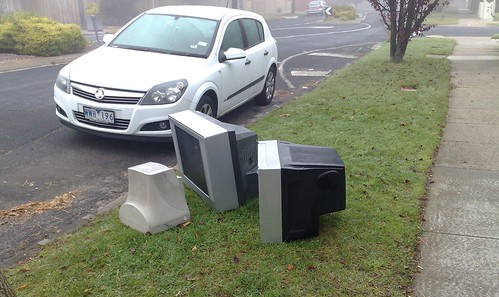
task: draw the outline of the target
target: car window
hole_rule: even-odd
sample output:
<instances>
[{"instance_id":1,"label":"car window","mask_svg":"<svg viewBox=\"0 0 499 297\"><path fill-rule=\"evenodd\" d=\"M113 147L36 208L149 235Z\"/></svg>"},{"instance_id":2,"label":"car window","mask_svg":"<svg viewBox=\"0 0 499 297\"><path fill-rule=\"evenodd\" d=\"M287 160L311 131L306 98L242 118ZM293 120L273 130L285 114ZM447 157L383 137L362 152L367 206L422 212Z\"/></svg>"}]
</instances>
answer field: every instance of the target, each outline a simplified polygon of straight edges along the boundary
<instances>
[{"instance_id":1,"label":"car window","mask_svg":"<svg viewBox=\"0 0 499 297\"><path fill-rule=\"evenodd\" d=\"M211 49L218 24L217 21L200 18L166 15L144 14L123 30L113 41L109 46L120 47L142 50L162 52L183 55L207 56Z\"/></svg>"},{"instance_id":2,"label":"car window","mask_svg":"<svg viewBox=\"0 0 499 297\"><path fill-rule=\"evenodd\" d=\"M222 51L226 51L230 48L236 48L243 49L245 48L244 43L244 41L240 25L238 20L234 20L236 21L233 21L228 25L223 38L221 49Z\"/></svg>"},{"instance_id":3,"label":"car window","mask_svg":"<svg viewBox=\"0 0 499 297\"><path fill-rule=\"evenodd\" d=\"M248 43L248 48L260 43L264 41L264 37L263 26L259 21L252 19L243 19L242 22L246 35Z\"/></svg>"}]
</instances>

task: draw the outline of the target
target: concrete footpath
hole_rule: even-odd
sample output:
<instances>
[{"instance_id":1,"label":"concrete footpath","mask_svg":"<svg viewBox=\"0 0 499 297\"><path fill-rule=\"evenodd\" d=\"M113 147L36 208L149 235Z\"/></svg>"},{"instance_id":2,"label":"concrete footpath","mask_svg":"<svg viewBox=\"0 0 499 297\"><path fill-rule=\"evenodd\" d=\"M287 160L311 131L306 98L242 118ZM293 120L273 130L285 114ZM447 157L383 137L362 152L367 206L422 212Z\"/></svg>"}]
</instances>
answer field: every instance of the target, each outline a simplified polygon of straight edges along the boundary
<instances>
[{"instance_id":1,"label":"concrete footpath","mask_svg":"<svg viewBox=\"0 0 499 297\"><path fill-rule=\"evenodd\" d=\"M499 41L488 38L457 37L457 45L450 59L453 65L452 76L453 89L451 94L448 117L430 181L422 240L420 245L421 255L418 272L415 278L412 296L437 297L456 296L499 296L499 88Z\"/></svg>"}]
</instances>

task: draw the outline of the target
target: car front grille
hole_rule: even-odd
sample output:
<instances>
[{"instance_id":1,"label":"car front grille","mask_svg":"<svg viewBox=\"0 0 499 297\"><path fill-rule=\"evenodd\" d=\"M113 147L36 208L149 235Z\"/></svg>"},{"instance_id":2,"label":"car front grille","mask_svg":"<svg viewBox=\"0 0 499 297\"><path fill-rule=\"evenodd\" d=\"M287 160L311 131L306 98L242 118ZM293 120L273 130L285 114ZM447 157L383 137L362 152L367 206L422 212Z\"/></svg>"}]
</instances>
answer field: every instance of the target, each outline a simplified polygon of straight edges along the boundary
<instances>
[{"instance_id":1,"label":"car front grille","mask_svg":"<svg viewBox=\"0 0 499 297\"><path fill-rule=\"evenodd\" d=\"M114 123L104 123L94 122L89 120L85 118L83 113L82 112L74 111L75 118L80 122L89 125L97 127L112 129L119 130L125 130L129 127L130 120L120 119L115 119Z\"/></svg>"},{"instance_id":2,"label":"car front grille","mask_svg":"<svg viewBox=\"0 0 499 297\"><path fill-rule=\"evenodd\" d=\"M132 105L137 104L140 100L145 94L145 92L125 90L111 89L102 88L73 82L71 83L72 91L73 95L89 100L102 103L106 103L123 104ZM101 99L97 99L95 95L99 89L104 92L104 97Z\"/></svg>"}]
</instances>

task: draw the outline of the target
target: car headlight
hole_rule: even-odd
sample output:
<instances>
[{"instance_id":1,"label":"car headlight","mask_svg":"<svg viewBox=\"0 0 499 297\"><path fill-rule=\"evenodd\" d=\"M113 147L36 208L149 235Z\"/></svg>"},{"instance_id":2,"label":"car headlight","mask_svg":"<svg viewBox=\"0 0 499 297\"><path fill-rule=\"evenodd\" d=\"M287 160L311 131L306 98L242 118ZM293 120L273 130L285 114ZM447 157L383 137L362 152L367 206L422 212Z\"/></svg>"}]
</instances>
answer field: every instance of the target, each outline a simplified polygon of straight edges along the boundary
<instances>
[{"instance_id":1,"label":"car headlight","mask_svg":"<svg viewBox=\"0 0 499 297\"><path fill-rule=\"evenodd\" d=\"M70 82L68 77L60 72L57 77L56 82L56 86L60 89L66 93L70 94Z\"/></svg>"},{"instance_id":2,"label":"car headlight","mask_svg":"<svg viewBox=\"0 0 499 297\"><path fill-rule=\"evenodd\" d=\"M184 94L188 84L186 80L182 79L183 80L173 81L157 85L150 89L146 94L143 99L141 103L143 105L150 105L169 104L177 102Z\"/></svg>"}]
</instances>

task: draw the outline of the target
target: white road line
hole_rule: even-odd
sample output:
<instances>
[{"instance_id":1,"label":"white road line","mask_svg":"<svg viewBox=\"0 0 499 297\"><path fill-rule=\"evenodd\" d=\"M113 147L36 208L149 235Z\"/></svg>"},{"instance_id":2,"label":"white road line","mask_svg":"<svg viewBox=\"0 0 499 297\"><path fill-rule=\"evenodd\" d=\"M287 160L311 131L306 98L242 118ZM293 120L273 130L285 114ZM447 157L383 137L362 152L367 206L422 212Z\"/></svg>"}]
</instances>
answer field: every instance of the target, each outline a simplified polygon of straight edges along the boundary
<instances>
[{"instance_id":1,"label":"white road line","mask_svg":"<svg viewBox=\"0 0 499 297\"><path fill-rule=\"evenodd\" d=\"M347 33L356 32L366 30L371 28L371 25L365 23L361 23L361 25L364 25L364 27L356 29L340 31L329 32L321 33L308 34L296 35L281 37L275 37L273 38L277 40L282 39L287 39L301 37L313 36L330 35Z\"/></svg>"},{"instance_id":2,"label":"white road line","mask_svg":"<svg viewBox=\"0 0 499 297\"><path fill-rule=\"evenodd\" d=\"M327 57L343 58L348 59L355 59L359 57L352 55L337 54L333 53L322 52L318 52L316 53L312 53L308 55L312 56Z\"/></svg>"},{"instance_id":3,"label":"white road line","mask_svg":"<svg viewBox=\"0 0 499 297\"><path fill-rule=\"evenodd\" d=\"M369 46L367 45L373 46L379 43L363 43L361 44L357 44L347 45L336 47L321 49L317 49L309 51L307 51L293 55L285 59L280 63L279 68L279 75L290 89L294 89L295 87L287 77L284 71L284 67L286 63L290 60L302 55L308 55L312 53L319 52L335 50L351 47L356 47Z\"/></svg>"},{"instance_id":4,"label":"white road line","mask_svg":"<svg viewBox=\"0 0 499 297\"><path fill-rule=\"evenodd\" d=\"M291 76L298 77L324 77L331 73L331 70L325 71L309 69L298 69L300 70L295 70L291 71Z\"/></svg>"}]
</instances>

